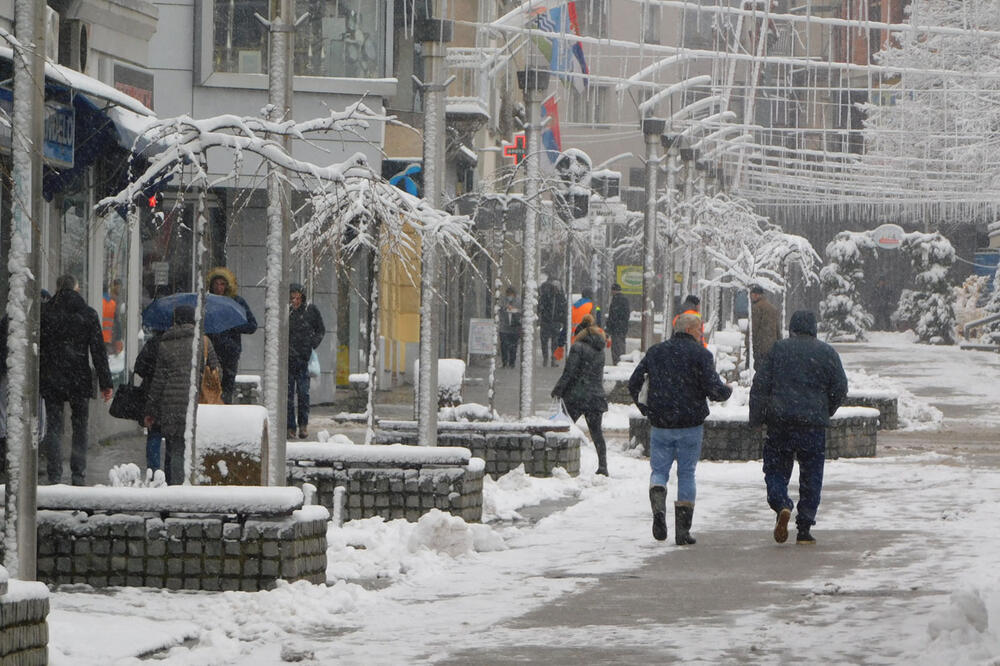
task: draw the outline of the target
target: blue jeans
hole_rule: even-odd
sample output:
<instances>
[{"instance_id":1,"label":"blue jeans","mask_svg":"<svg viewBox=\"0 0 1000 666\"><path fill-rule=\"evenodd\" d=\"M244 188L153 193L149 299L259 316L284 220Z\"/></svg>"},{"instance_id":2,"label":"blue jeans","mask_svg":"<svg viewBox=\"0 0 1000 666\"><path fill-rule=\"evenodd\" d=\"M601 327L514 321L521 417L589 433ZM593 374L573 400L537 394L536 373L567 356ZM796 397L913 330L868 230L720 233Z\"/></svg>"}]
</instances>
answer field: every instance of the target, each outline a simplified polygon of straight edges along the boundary
<instances>
[{"instance_id":1,"label":"blue jeans","mask_svg":"<svg viewBox=\"0 0 1000 666\"><path fill-rule=\"evenodd\" d=\"M154 470L161 470L161 445L163 436L158 423L155 423L147 429L146 450L146 460L147 468Z\"/></svg>"},{"instance_id":2,"label":"blue jeans","mask_svg":"<svg viewBox=\"0 0 1000 666\"><path fill-rule=\"evenodd\" d=\"M763 469L767 491L768 504L776 513L785 508L792 509L794 505L788 493L788 488L794 461L799 462L799 501L797 507L796 523L799 529L806 529L815 523L815 517L820 501L825 459L825 448L826 428L781 429L769 427L763 448Z\"/></svg>"},{"instance_id":3,"label":"blue jeans","mask_svg":"<svg viewBox=\"0 0 1000 666\"><path fill-rule=\"evenodd\" d=\"M303 428L307 426L309 415L309 400L310 379L307 366L295 372L289 368L287 404L287 429ZM298 408L296 412L296 393L298 397Z\"/></svg>"},{"instance_id":4,"label":"blue jeans","mask_svg":"<svg viewBox=\"0 0 1000 666\"><path fill-rule=\"evenodd\" d=\"M676 459L677 465L677 501L694 503L696 496L695 469L701 453L703 425L686 428L663 428L651 427L650 446L651 486L666 486L669 478L669 471Z\"/></svg>"}]
</instances>

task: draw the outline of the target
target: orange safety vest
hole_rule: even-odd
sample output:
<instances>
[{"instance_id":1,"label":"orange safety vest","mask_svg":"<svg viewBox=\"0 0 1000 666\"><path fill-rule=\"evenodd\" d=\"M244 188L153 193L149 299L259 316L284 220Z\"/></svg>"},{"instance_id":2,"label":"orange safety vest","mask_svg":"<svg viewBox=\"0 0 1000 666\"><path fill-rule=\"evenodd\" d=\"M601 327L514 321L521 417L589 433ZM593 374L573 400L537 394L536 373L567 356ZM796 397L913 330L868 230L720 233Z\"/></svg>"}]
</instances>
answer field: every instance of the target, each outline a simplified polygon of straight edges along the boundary
<instances>
[{"instance_id":1,"label":"orange safety vest","mask_svg":"<svg viewBox=\"0 0 1000 666\"><path fill-rule=\"evenodd\" d=\"M701 320L702 318L701 313L696 310L687 310L681 313L680 313L674 317L671 323L671 327L674 327L678 318L681 314L692 314L696 316ZM707 348L707 342L704 338L704 323L702 319L701 328L701 341L703 346Z\"/></svg>"},{"instance_id":2,"label":"orange safety vest","mask_svg":"<svg viewBox=\"0 0 1000 666\"><path fill-rule=\"evenodd\" d=\"M103 338L105 343L111 343L115 318L116 308L116 301L112 299L102 299L102 330Z\"/></svg>"}]
</instances>

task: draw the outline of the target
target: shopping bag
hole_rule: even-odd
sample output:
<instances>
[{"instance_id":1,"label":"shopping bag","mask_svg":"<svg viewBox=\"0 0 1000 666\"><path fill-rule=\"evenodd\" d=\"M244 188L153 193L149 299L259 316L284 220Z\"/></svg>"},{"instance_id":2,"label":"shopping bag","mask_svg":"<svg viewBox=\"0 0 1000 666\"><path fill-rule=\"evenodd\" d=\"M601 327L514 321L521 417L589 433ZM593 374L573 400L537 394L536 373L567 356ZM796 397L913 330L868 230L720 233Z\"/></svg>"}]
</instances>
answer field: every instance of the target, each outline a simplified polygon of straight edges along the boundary
<instances>
[{"instance_id":1,"label":"shopping bag","mask_svg":"<svg viewBox=\"0 0 1000 666\"><path fill-rule=\"evenodd\" d=\"M131 373L128 382L119 385L116 389L108 413L115 418L138 421L142 421L145 397L143 389L134 385Z\"/></svg>"},{"instance_id":2,"label":"shopping bag","mask_svg":"<svg viewBox=\"0 0 1000 666\"><path fill-rule=\"evenodd\" d=\"M561 345L556 347L553 353L553 358L557 361L562 361L564 357L565 353L564 347Z\"/></svg>"},{"instance_id":3,"label":"shopping bag","mask_svg":"<svg viewBox=\"0 0 1000 666\"><path fill-rule=\"evenodd\" d=\"M214 368L208 364L207 347L207 338L203 347L203 367L200 384L200 389L198 399L199 404L224 404L222 397L221 374L219 369Z\"/></svg>"},{"instance_id":4,"label":"shopping bag","mask_svg":"<svg viewBox=\"0 0 1000 666\"><path fill-rule=\"evenodd\" d=\"M568 410L566 409L564 401L559 399L553 403L553 404L549 419L553 423L562 423L571 424L572 422L568 414Z\"/></svg>"},{"instance_id":5,"label":"shopping bag","mask_svg":"<svg viewBox=\"0 0 1000 666\"><path fill-rule=\"evenodd\" d=\"M307 368L308 375L312 378L318 378L321 373L320 363L315 348L311 353Z\"/></svg>"}]
</instances>

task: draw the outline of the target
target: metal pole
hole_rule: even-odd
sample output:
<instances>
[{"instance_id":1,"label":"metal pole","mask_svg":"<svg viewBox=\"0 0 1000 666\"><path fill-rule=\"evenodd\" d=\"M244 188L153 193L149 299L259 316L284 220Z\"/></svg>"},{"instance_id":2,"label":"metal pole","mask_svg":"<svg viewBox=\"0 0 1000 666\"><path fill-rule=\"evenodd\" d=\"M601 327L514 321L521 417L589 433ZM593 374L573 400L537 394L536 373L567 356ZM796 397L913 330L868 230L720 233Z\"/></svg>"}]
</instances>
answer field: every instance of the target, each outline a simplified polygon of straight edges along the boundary
<instances>
[{"instance_id":1,"label":"metal pole","mask_svg":"<svg viewBox=\"0 0 1000 666\"><path fill-rule=\"evenodd\" d=\"M424 94L423 161L424 199L432 208L441 209L443 202L445 159L445 95L447 86L445 58L453 24L449 21L429 17L420 23L419 36L423 44L425 74L430 81L421 84ZM421 260L420 357L416 407L418 446L437 446L438 380L438 330L440 322L435 323L434 318L439 302L436 291L439 276L437 239L433 233L425 233L421 240ZM434 6L435 16L439 15L438 7Z\"/></svg>"},{"instance_id":2,"label":"metal pole","mask_svg":"<svg viewBox=\"0 0 1000 666\"><path fill-rule=\"evenodd\" d=\"M267 486L284 486L287 481L285 454L287 418L287 327L285 323L288 310L290 206L290 193L281 168L269 163L267 181L267 255L264 327L265 333L263 399L268 411L268 451L262 466L266 471ZM294 29L293 16L295 0L272 0L269 27L271 41L268 77L269 121L286 120L292 118L292 80ZM286 151L291 152L290 138L276 137Z\"/></svg>"},{"instance_id":3,"label":"metal pole","mask_svg":"<svg viewBox=\"0 0 1000 666\"><path fill-rule=\"evenodd\" d=\"M644 215L643 301L641 339L641 350L645 352L653 343L653 336L656 242L657 204L657 174L660 161L657 156L657 150L666 123L663 119L647 118L642 120L642 129L646 148L645 163L645 194L646 198Z\"/></svg>"},{"instance_id":4,"label":"metal pole","mask_svg":"<svg viewBox=\"0 0 1000 666\"><path fill-rule=\"evenodd\" d=\"M676 187L676 168L674 156L669 147L665 159L667 174L666 190L668 195L667 226L667 240L663 251L664 255L664 312L662 336L662 341L670 338L672 334L671 328L674 315L674 279L675 267L674 256L675 250L673 240L672 197Z\"/></svg>"},{"instance_id":5,"label":"metal pole","mask_svg":"<svg viewBox=\"0 0 1000 666\"><path fill-rule=\"evenodd\" d=\"M10 278L6 313L9 317L8 340L8 434L4 564L13 577L32 581L36 576L37 411L38 407L38 356L39 300L41 200L41 156L39 150L43 134L44 102L44 2L15 2L16 45L13 54L14 97L12 142L12 230L9 256Z\"/></svg>"},{"instance_id":6,"label":"metal pole","mask_svg":"<svg viewBox=\"0 0 1000 666\"><path fill-rule=\"evenodd\" d=\"M537 209L539 205L539 153L540 141L539 110L548 82L549 75L547 71L528 68L518 72L518 82L524 94L527 122L525 129L526 141L525 170L526 174L525 194L526 206L522 248L523 252L522 281L523 288L520 393L519 417L525 420L533 415L534 380L533 374L535 351L534 347L537 299Z\"/></svg>"}]
</instances>

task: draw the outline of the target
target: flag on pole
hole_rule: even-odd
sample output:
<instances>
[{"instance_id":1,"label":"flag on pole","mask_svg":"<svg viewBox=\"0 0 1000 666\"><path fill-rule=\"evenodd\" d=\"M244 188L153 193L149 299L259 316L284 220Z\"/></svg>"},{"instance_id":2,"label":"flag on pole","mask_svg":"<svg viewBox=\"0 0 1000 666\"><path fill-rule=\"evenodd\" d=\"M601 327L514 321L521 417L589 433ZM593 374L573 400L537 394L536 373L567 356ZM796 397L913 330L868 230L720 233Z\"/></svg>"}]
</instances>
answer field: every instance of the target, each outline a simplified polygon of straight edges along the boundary
<instances>
[{"instance_id":1,"label":"flag on pole","mask_svg":"<svg viewBox=\"0 0 1000 666\"><path fill-rule=\"evenodd\" d=\"M555 93L543 101L541 110L543 121L546 116L552 119L544 128L541 135L542 146L545 150L551 164L556 162L562 150L561 145L561 136L560 132L557 102Z\"/></svg>"},{"instance_id":2,"label":"flag on pole","mask_svg":"<svg viewBox=\"0 0 1000 666\"><path fill-rule=\"evenodd\" d=\"M589 71L580 41L570 39L574 35L580 37L579 24L575 0L548 9L538 8L532 12L533 22L538 29L559 35L558 37L548 38L536 37L534 40L542 55L550 60L550 70L559 75L565 80L571 79L574 86L579 92L587 88ZM567 76L566 73L575 73L579 76Z\"/></svg>"}]
</instances>

